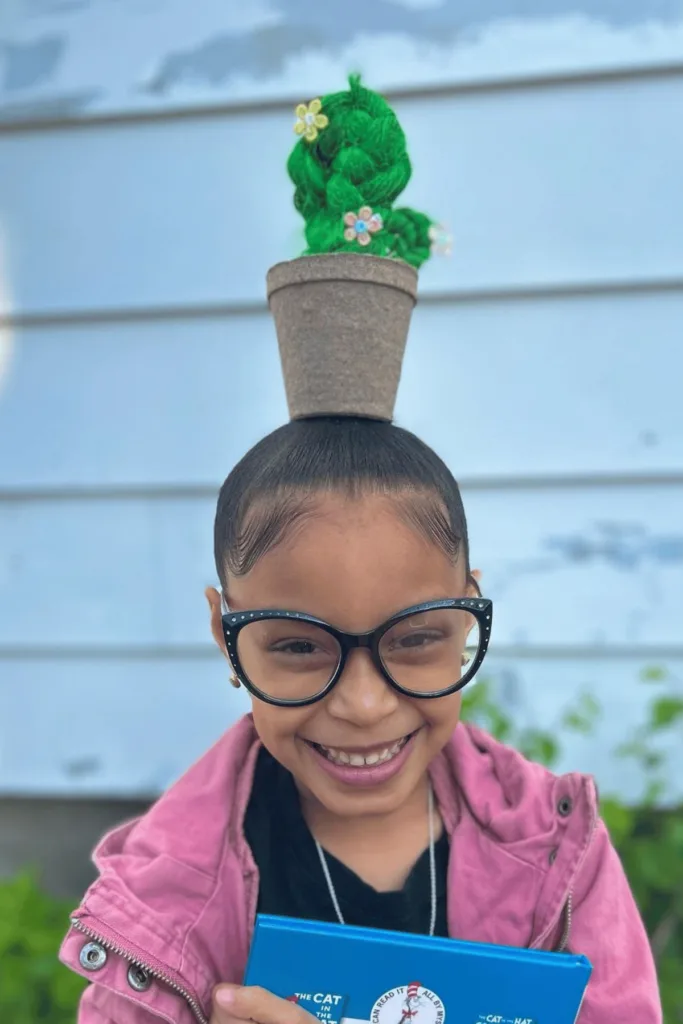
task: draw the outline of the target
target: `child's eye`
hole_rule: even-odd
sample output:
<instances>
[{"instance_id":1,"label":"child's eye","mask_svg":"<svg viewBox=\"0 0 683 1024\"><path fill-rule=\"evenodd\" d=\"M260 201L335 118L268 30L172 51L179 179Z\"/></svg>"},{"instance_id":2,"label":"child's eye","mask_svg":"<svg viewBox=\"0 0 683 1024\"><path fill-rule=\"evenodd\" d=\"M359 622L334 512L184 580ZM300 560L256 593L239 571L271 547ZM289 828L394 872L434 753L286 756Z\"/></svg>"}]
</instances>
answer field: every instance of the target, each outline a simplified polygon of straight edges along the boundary
<instances>
[{"instance_id":1,"label":"child's eye","mask_svg":"<svg viewBox=\"0 0 683 1024\"><path fill-rule=\"evenodd\" d=\"M429 631L414 632L412 631L402 636L396 636L392 637L389 647L390 650L420 648L443 639L443 635L436 631Z\"/></svg>"},{"instance_id":2,"label":"child's eye","mask_svg":"<svg viewBox=\"0 0 683 1024\"><path fill-rule=\"evenodd\" d=\"M281 653L297 655L305 655L315 653L318 649L317 645L310 640L302 639L290 639L285 641L281 641L275 644L271 645L270 650L275 653Z\"/></svg>"}]
</instances>

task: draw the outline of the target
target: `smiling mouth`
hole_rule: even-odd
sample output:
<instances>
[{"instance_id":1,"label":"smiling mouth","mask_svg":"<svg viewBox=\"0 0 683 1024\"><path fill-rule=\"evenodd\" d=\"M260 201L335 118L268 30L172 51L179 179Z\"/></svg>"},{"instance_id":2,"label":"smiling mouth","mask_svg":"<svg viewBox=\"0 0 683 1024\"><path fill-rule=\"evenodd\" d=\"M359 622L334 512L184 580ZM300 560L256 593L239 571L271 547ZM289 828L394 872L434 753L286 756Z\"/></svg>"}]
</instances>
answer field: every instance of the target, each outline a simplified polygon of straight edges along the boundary
<instances>
[{"instance_id":1,"label":"smiling mouth","mask_svg":"<svg viewBox=\"0 0 683 1024\"><path fill-rule=\"evenodd\" d=\"M416 731L405 736L391 745L384 748L376 748L369 752L364 754L357 751L347 751L343 749L326 746L306 740L305 742L328 760L337 765L356 767L373 767L390 761L397 757L408 742L415 735Z\"/></svg>"}]
</instances>

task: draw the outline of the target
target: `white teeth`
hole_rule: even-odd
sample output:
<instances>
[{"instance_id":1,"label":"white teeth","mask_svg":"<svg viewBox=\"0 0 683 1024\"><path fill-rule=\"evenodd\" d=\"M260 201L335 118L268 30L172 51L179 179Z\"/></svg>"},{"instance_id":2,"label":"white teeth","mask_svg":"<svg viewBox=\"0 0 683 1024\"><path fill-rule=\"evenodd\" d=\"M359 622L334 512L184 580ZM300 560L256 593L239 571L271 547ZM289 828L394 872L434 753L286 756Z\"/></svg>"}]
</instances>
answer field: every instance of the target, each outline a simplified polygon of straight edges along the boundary
<instances>
[{"instance_id":1,"label":"white teeth","mask_svg":"<svg viewBox=\"0 0 683 1024\"><path fill-rule=\"evenodd\" d=\"M392 759L400 752L407 741L407 737L379 752L375 751L365 756L357 753L348 753L342 750L318 745L320 751L326 755L329 760L340 765L350 765L354 767L360 767L377 765Z\"/></svg>"}]
</instances>

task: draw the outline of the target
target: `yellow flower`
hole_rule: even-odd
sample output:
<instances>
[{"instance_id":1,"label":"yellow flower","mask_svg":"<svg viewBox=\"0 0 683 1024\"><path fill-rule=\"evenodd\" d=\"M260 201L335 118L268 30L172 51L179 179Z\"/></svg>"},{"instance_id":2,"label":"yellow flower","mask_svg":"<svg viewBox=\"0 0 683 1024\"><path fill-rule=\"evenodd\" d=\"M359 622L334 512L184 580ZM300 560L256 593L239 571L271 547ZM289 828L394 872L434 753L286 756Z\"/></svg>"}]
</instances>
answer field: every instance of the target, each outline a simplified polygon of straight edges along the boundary
<instances>
[{"instance_id":1,"label":"yellow flower","mask_svg":"<svg viewBox=\"0 0 683 1024\"><path fill-rule=\"evenodd\" d=\"M325 115L321 113L322 104L320 99L314 99L309 104L301 103L297 106L295 111L297 119L294 126L294 130L297 135L302 135L308 142L312 142L317 138L319 131L325 128L328 124L329 120Z\"/></svg>"}]
</instances>

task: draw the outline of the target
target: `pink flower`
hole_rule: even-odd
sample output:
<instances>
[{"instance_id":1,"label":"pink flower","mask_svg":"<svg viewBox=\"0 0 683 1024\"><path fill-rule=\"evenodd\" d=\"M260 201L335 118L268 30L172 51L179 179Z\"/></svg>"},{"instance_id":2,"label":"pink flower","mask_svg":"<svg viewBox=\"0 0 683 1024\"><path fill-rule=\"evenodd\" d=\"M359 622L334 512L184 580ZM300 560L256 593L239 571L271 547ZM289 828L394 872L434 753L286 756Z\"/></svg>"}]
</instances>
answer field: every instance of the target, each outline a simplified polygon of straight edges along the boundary
<instances>
[{"instance_id":1,"label":"pink flower","mask_svg":"<svg viewBox=\"0 0 683 1024\"><path fill-rule=\"evenodd\" d=\"M363 246L367 246L371 240L371 235L382 229L383 225L382 217L378 214L373 213L371 207L363 206L357 213L347 212L343 219L345 226L344 236L347 241L356 241Z\"/></svg>"}]
</instances>

